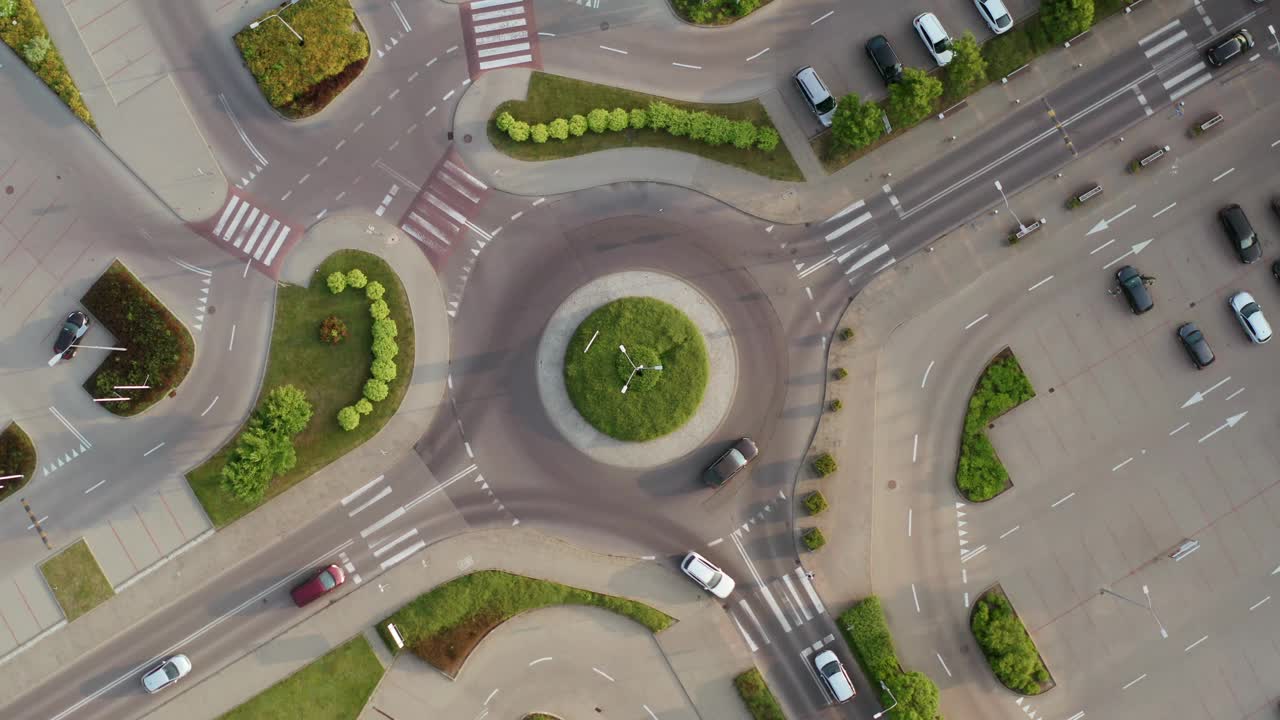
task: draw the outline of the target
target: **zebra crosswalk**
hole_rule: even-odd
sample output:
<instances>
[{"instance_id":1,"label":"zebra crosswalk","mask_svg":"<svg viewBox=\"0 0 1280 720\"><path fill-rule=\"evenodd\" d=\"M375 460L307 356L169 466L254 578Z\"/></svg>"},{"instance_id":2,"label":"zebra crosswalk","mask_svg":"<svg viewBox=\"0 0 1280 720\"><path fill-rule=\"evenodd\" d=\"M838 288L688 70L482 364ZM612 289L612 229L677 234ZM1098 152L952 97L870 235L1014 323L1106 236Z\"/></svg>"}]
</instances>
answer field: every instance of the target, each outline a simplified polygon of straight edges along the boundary
<instances>
[{"instance_id":1,"label":"zebra crosswalk","mask_svg":"<svg viewBox=\"0 0 1280 720\"><path fill-rule=\"evenodd\" d=\"M1164 91L1168 93L1170 102L1175 101L1211 80L1210 70L1197 49L1194 41L1180 20L1176 19L1139 40L1139 44L1147 58L1157 70L1156 74ZM1170 61L1162 66L1165 57L1171 57ZM1146 107L1146 101L1142 98L1141 103Z\"/></svg>"},{"instance_id":2,"label":"zebra crosswalk","mask_svg":"<svg viewBox=\"0 0 1280 720\"><path fill-rule=\"evenodd\" d=\"M476 0L462 6L463 28L470 72L473 77L481 72L492 69L517 66L540 66L536 31L533 15L532 0Z\"/></svg>"},{"instance_id":3,"label":"zebra crosswalk","mask_svg":"<svg viewBox=\"0 0 1280 720\"><path fill-rule=\"evenodd\" d=\"M274 263L285 249L300 238L304 229L266 210L254 199L245 193L232 188L212 227L205 229L206 235L227 249L248 259L250 263L259 263L265 271L273 272L279 268Z\"/></svg>"},{"instance_id":4,"label":"zebra crosswalk","mask_svg":"<svg viewBox=\"0 0 1280 720\"><path fill-rule=\"evenodd\" d=\"M489 193L489 187L464 167L454 153L448 153L436 167L399 221L399 227L423 247L432 263L439 269L469 229L477 234L475 253L483 248L491 236L468 220L479 210Z\"/></svg>"},{"instance_id":5,"label":"zebra crosswalk","mask_svg":"<svg viewBox=\"0 0 1280 720\"><path fill-rule=\"evenodd\" d=\"M826 609L804 569L798 567L791 573L759 582L755 588L741 593L736 602L727 608L731 617L751 652L757 652L760 647L772 644L770 634L760 616L764 615L767 620L771 616L783 633L789 633L826 613ZM756 605L763 603L758 612Z\"/></svg>"},{"instance_id":6,"label":"zebra crosswalk","mask_svg":"<svg viewBox=\"0 0 1280 720\"><path fill-rule=\"evenodd\" d=\"M798 261L794 262L798 279L804 279L824 268L837 265L851 282L872 263L878 261L872 268L876 273L897 262L887 244L876 244L881 234L874 224L872 212L866 208L865 200L859 200L836 213L823 223L824 228L830 228L822 235L828 250L818 259L809 263Z\"/></svg>"}]
</instances>

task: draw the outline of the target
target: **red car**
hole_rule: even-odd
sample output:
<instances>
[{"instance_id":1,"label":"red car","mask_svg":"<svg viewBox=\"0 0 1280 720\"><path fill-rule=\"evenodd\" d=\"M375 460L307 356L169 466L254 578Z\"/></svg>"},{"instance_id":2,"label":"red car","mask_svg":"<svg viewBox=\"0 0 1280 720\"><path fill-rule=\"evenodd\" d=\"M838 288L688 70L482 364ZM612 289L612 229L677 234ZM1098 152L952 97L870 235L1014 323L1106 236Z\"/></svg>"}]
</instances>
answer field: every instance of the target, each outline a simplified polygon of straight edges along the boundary
<instances>
[{"instance_id":1,"label":"red car","mask_svg":"<svg viewBox=\"0 0 1280 720\"><path fill-rule=\"evenodd\" d=\"M323 595L342 585L345 581L345 575L342 569L336 565L330 565L314 575L304 583L294 588L291 593L293 600L298 607L302 607L314 601Z\"/></svg>"}]
</instances>

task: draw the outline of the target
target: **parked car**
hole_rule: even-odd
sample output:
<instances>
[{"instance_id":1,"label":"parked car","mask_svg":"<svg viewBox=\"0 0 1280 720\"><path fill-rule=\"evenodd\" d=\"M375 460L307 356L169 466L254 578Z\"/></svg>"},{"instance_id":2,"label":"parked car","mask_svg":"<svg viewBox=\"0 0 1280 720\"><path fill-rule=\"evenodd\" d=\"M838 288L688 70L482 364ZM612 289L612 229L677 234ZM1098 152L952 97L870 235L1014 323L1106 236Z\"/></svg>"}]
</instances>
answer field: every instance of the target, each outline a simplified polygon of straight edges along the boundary
<instances>
[{"instance_id":1,"label":"parked car","mask_svg":"<svg viewBox=\"0 0 1280 720\"><path fill-rule=\"evenodd\" d=\"M189 658L181 653L167 658L143 674L141 680L144 689L148 694L153 694L175 683L190 672L192 668Z\"/></svg>"},{"instance_id":2,"label":"parked car","mask_svg":"<svg viewBox=\"0 0 1280 720\"><path fill-rule=\"evenodd\" d=\"M1116 278L1123 294L1134 314L1142 314L1152 309L1154 303L1140 272L1132 266L1127 265L1122 267L1117 271Z\"/></svg>"},{"instance_id":3,"label":"parked car","mask_svg":"<svg viewBox=\"0 0 1280 720\"><path fill-rule=\"evenodd\" d=\"M1224 39L1215 43L1206 53L1206 59L1212 66L1221 67L1250 49L1254 47L1254 41L1248 30L1244 28L1240 28Z\"/></svg>"},{"instance_id":4,"label":"parked car","mask_svg":"<svg viewBox=\"0 0 1280 720\"><path fill-rule=\"evenodd\" d=\"M1248 264L1259 260L1262 256L1261 245L1256 233L1243 210L1237 203L1220 209L1219 217L1225 232L1233 248L1242 262Z\"/></svg>"},{"instance_id":5,"label":"parked car","mask_svg":"<svg viewBox=\"0 0 1280 720\"><path fill-rule=\"evenodd\" d=\"M1260 307L1251 294L1244 290L1233 295L1229 299L1229 304L1249 339L1256 344L1263 344L1271 340L1272 330Z\"/></svg>"},{"instance_id":6,"label":"parked car","mask_svg":"<svg viewBox=\"0 0 1280 720\"><path fill-rule=\"evenodd\" d=\"M800 90L806 101L824 127L830 127L836 106L836 101L831 94L814 69L810 66L806 66L796 72L794 78Z\"/></svg>"},{"instance_id":7,"label":"parked car","mask_svg":"<svg viewBox=\"0 0 1280 720\"><path fill-rule=\"evenodd\" d=\"M938 19L934 14L926 12L919 15L913 21L913 25L929 53L940 67L947 65L952 60L951 40Z\"/></svg>"},{"instance_id":8,"label":"parked car","mask_svg":"<svg viewBox=\"0 0 1280 720\"><path fill-rule=\"evenodd\" d=\"M63 359L69 360L74 357L78 349L72 345L88 332L91 322L87 315L80 311L74 311L67 316L54 342L53 349L55 353L60 353Z\"/></svg>"},{"instance_id":9,"label":"parked car","mask_svg":"<svg viewBox=\"0 0 1280 720\"><path fill-rule=\"evenodd\" d=\"M709 485L717 487L723 485L741 470L758 455L758 446L749 438L745 437L740 439L705 470L703 474L703 480Z\"/></svg>"},{"instance_id":10,"label":"parked car","mask_svg":"<svg viewBox=\"0 0 1280 720\"><path fill-rule=\"evenodd\" d=\"M834 652L829 650L817 654L815 658L815 665L824 682L837 702L847 702L856 696L856 691L847 672Z\"/></svg>"},{"instance_id":11,"label":"parked car","mask_svg":"<svg viewBox=\"0 0 1280 720\"><path fill-rule=\"evenodd\" d=\"M877 71L886 85L896 82L902 77L903 67L891 45L883 35L876 35L867 41L865 49Z\"/></svg>"},{"instance_id":12,"label":"parked car","mask_svg":"<svg viewBox=\"0 0 1280 720\"><path fill-rule=\"evenodd\" d=\"M1177 334L1184 348L1197 369L1202 369L1213 363L1216 358L1200 330L1192 323L1186 323L1177 328Z\"/></svg>"},{"instance_id":13,"label":"parked car","mask_svg":"<svg viewBox=\"0 0 1280 720\"><path fill-rule=\"evenodd\" d=\"M706 590L715 596L722 599L727 598L736 587L735 581L715 565L696 552L690 551L681 563L681 568L684 573Z\"/></svg>"},{"instance_id":14,"label":"parked car","mask_svg":"<svg viewBox=\"0 0 1280 720\"><path fill-rule=\"evenodd\" d=\"M1002 34L1010 29L1013 24L1012 18L1002 0L973 0L980 14L990 29L997 34Z\"/></svg>"},{"instance_id":15,"label":"parked car","mask_svg":"<svg viewBox=\"0 0 1280 720\"><path fill-rule=\"evenodd\" d=\"M342 585L345 581L345 575L342 569L336 565L330 565L311 576L307 581L296 587L291 592L291 596L298 607L304 606Z\"/></svg>"}]
</instances>

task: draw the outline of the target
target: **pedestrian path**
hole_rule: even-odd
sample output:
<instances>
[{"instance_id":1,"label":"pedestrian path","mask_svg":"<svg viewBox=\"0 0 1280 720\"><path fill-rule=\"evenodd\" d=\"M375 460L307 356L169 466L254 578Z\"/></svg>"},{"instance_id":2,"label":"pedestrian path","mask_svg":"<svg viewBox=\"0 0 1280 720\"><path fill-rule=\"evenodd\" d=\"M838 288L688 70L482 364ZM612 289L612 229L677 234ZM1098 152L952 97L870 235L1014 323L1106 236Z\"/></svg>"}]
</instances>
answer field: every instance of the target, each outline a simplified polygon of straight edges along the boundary
<instances>
[{"instance_id":1,"label":"pedestrian path","mask_svg":"<svg viewBox=\"0 0 1280 720\"><path fill-rule=\"evenodd\" d=\"M816 256L807 261L794 261L798 279L803 280L826 268L836 268L852 282L865 272L878 273L896 262L889 246L881 241L881 234L873 219L872 211L866 207L866 200L859 200L842 209L818 225L824 246Z\"/></svg>"},{"instance_id":2,"label":"pedestrian path","mask_svg":"<svg viewBox=\"0 0 1280 720\"><path fill-rule=\"evenodd\" d=\"M478 253L493 237L470 221L481 208L490 191L487 185L464 167L454 152L450 151L435 168L399 221L398 226L423 247L433 265L439 270L455 248L462 243L469 229L478 236L473 252Z\"/></svg>"},{"instance_id":3,"label":"pedestrian path","mask_svg":"<svg viewBox=\"0 0 1280 720\"><path fill-rule=\"evenodd\" d=\"M748 588L744 578L736 597L736 601L726 606L733 621L751 652L755 653L763 646L772 644L771 635L780 629L783 634L788 634L827 612L807 573L801 566L792 572L778 577L765 578L760 575L742 545L741 531L735 531L730 538L746 563L756 586Z\"/></svg>"},{"instance_id":4,"label":"pedestrian path","mask_svg":"<svg viewBox=\"0 0 1280 720\"><path fill-rule=\"evenodd\" d=\"M224 204L213 220L195 225L197 230L229 251L240 256L248 262L274 277L279 265L273 265L278 257L301 238L305 229L262 207L261 203L246 192L232 188Z\"/></svg>"},{"instance_id":5,"label":"pedestrian path","mask_svg":"<svg viewBox=\"0 0 1280 720\"><path fill-rule=\"evenodd\" d=\"M1180 20L1176 19L1139 40L1139 45L1155 70L1162 90L1167 93L1170 101L1175 101L1211 80L1209 68L1196 48L1195 40ZM1153 114L1144 94L1135 86L1135 91L1147 115ZM1203 19L1210 32L1214 32L1212 25L1204 11L1203 6L1197 5L1201 10Z\"/></svg>"},{"instance_id":6,"label":"pedestrian path","mask_svg":"<svg viewBox=\"0 0 1280 720\"><path fill-rule=\"evenodd\" d=\"M533 16L532 0L477 0L462 6L461 15L470 73L472 77L484 71L498 68L523 66L540 68L541 64L537 44L537 34Z\"/></svg>"}]
</instances>

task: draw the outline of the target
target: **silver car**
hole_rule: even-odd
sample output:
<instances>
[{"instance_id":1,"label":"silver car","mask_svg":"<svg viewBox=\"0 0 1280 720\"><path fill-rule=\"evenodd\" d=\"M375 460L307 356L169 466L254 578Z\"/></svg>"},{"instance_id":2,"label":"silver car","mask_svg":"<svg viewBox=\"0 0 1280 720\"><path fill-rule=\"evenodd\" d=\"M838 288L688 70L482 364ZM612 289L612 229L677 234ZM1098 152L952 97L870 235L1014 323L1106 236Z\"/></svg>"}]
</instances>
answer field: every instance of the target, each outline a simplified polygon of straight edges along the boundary
<instances>
[{"instance_id":1,"label":"silver car","mask_svg":"<svg viewBox=\"0 0 1280 720\"><path fill-rule=\"evenodd\" d=\"M828 650L818 654L815 658L815 666L835 700L839 703L847 702L856 696L856 691L844 667L834 652Z\"/></svg>"},{"instance_id":2,"label":"silver car","mask_svg":"<svg viewBox=\"0 0 1280 720\"><path fill-rule=\"evenodd\" d=\"M1272 338L1272 330L1260 307L1251 294L1244 290L1233 295L1229 299L1229 304L1249 339L1256 344L1264 344Z\"/></svg>"},{"instance_id":3,"label":"silver car","mask_svg":"<svg viewBox=\"0 0 1280 720\"><path fill-rule=\"evenodd\" d=\"M721 599L727 598L736 587L735 581L715 565L696 552L690 551L681 563L681 568L684 573L709 592Z\"/></svg>"},{"instance_id":4,"label":"silver car","mask_svg":"<svg viewBox=\"0 0 1280 720\"><path fill-rule=\"evenodd\" d=\"M177 654L162 661L144 674L141 679L144 690L151 695L175 683L190 672L192 668L189 658L182 654Z\"/></svg>"}]
</instances>

